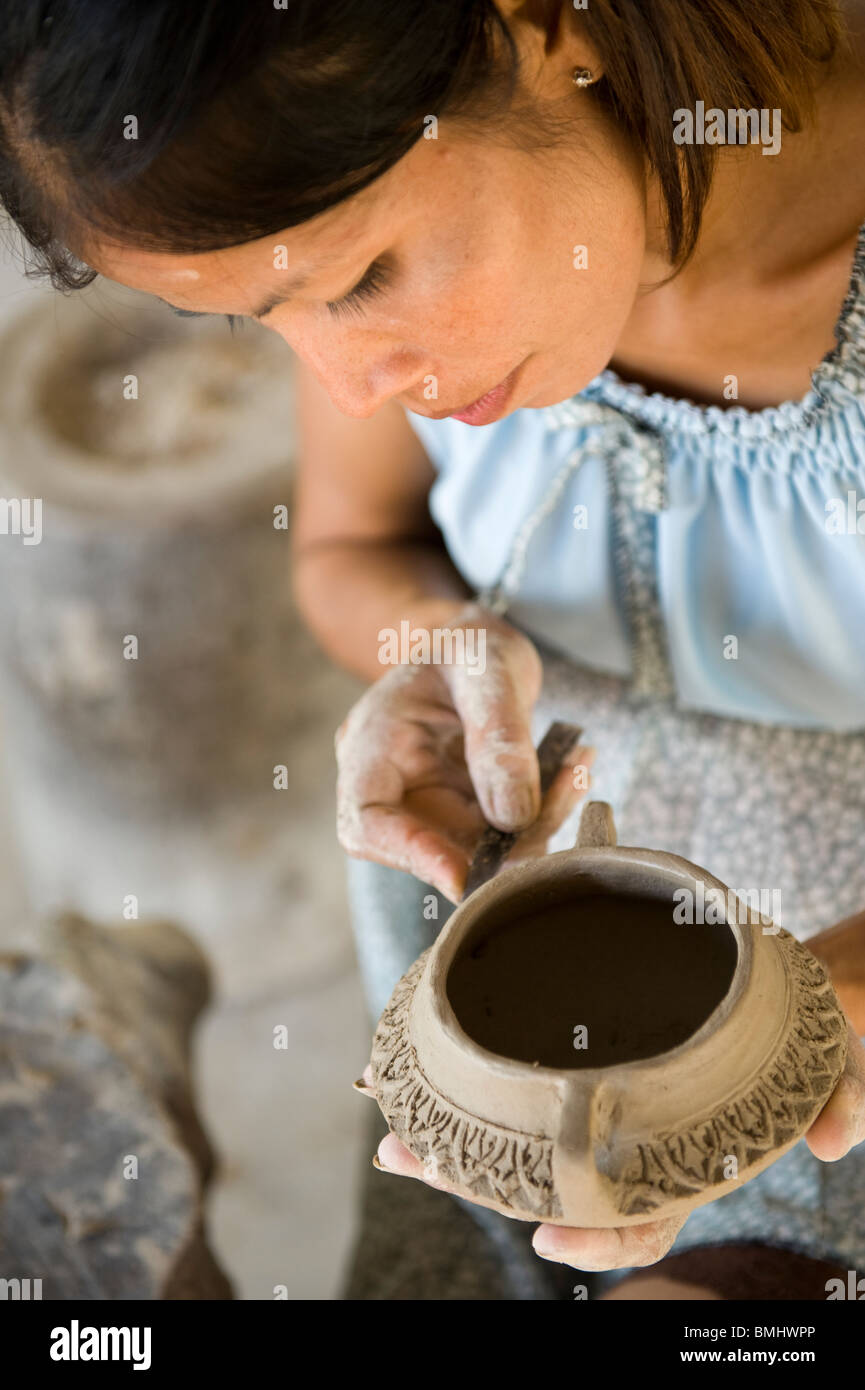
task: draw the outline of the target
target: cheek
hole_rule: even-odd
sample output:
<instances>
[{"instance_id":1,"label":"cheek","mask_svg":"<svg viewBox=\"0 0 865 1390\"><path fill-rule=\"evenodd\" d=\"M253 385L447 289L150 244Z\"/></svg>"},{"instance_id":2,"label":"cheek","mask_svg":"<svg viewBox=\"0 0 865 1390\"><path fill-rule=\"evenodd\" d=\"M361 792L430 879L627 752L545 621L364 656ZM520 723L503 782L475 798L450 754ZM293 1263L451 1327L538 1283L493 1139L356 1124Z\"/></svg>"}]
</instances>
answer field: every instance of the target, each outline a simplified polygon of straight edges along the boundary
<instances>
[{"instance_id":1,"label":"cheek","mask_svg":"<svg viewBox=\"0 0 865 1390\"><path fill-rule=\"evenodd\" d=\"M637 209L626 209L617 215L596 220L585 231L582 241L574 241L568 266L563 269L549 297L551 341L559 347L563 361L579 369L584 384L605 367L614 354L618 340L632 312L640 287L645 247L645 224Z\"/></svg>"},{"instance_id":2,"label":"cheek","mask_svg":"<svg viewBox=\"0 0 865 1390\"><path fill-rule=\"evenodd\" d=\"M510 271L488 260L483 266L473 267L470 272L456 272L447 277L444 289L440 286L413 297L405 326L413 340L421 344L429 351L452 363L460 362L472 365L484 359L506 356L513 336L526 328L526 289Z\"/></svg>"},{"instance_id":3,"label":"cheek","mask_svg":"<svg viewBox=\"0 0 865 1390\"><path fill-rule=\"evenodd\" d=\"M395 315L385 329L420 351L467 384L510 367L523 355L536 354L538 375L544 380L562 377L570 390L580 389L608 364L637 294L645 245L645 225L639 198L613 197L596 191L593 199L580 198L580 213L550 207L543 218L525 208L512 227L499 224L493 233L465 236L418 257L419 271L407 292L406 312Z\"/></svg>"},{"instance_id":4,"label":"cheek","mask_svg":"<svg viewBox=\"0 0 865 1390\"><path fill-rule=\"evenodd\" d=\"M509 342L519 325L519 290L513 285L493 286L485 275L478 281L478 277L454 277L445 290L414 297L405 317L395 327L403 341L417 343L426 353L452 368L472 367L508 352Z\"/></svg>"}]
</instances>

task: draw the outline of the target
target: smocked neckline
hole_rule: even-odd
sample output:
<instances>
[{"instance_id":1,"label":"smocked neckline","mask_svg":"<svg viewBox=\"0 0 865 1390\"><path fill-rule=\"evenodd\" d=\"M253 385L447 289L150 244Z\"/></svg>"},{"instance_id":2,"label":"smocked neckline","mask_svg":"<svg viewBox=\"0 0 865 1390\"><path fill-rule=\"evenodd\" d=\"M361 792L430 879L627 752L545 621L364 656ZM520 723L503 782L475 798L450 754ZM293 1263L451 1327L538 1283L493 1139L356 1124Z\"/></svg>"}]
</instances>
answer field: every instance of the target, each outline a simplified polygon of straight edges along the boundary
<instances>
[{"instance_id":1,"label":"smocked neckline","mask_svg":"<svg viewBox=\"0 0 865 1390\"><path fill-rule=\"evenodd\" d=\"M655 428L675 426L701 430L716 430L724 434L765 435L779 431L793 430L812 423L828 405L831 393L827 389L833 381L851 393L862 394L865 384L865 227L864 222L859 228L848 287L834 330L835 344L812 371L810 389L799 399L757 409L736 405L726 409L714 404L702 404L685 397L676 397L660 391L649 391L640 383L628 381L611 368L604 369L580 393L557 406L547 408L554 413L587 399L638 415ZM862 361L845 361L845 353L851 347L861 349ZM857 330L862 343L857 345Z\"/></svg>"}]
</instances>

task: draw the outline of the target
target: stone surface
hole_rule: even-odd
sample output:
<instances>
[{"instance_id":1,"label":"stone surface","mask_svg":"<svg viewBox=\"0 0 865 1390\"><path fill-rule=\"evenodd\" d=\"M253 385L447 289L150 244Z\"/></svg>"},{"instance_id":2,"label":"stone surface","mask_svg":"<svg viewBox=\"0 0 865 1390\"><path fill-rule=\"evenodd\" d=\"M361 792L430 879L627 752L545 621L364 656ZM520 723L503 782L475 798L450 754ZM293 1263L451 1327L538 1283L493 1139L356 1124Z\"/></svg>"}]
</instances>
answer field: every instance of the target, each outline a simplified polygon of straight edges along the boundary
<instances>
[{"instance_id":1,"label":"stone surface","mask_svg":"<svg viewBox=\"0 0 865 1390\"><path fill-rule=\"evenodd\" d=\"M209 1195L210 1240L241 1298L271 1298L274 1284L286 1283L291 1298L334 1297L355 1220L355 1173L359 1155L370 1162L361 1133L364 1104L349 1088L368 1052L370 1032L354 961L345 898L343 857L334 836L332 733L359 691L359 685L329 664L291 611L284 631L286 661L297 674L278 756L291 770L288 789L180 816L129 815L121 796L110 806L77 782L67 749L56 766L42 755L34 764L0 715L0 870L5 888L0 903L0 949L38 950L37 918L68 906L124 932L123 899L130 892L139 897L141 913L176 919L204 945L213 968L216 996L197 1033L194 1051L201 1108L222 1160ZM51 288L24 280L16 263L0 257L0 322L39 299L56 300ZM95 320L113 321L140 297L111 282L99 281L82 293ZM275 1011L288 1030L288 1054L266 1052ZM186 333L195 323L173 319ZM141 802L132 787L126 805Z\"/></svg>"},{"instance_id":2,"label":"stone surface","mask_svg":"<svg viewBox=\"0 0 865 1390\"><path fill-rule=\"evenodd\" d=\"M230 1299L231 1289L204 1240L202 1191L213 1168L213 1155L194 1106L188 1063L190 1032L209 994L205 960L189 938L167 923L138 924L124 935L100 930L77 916L65 916L45 934L49 958L7 954L0 957L0 1253L4 1279L40 1279L43 1299Z\"/></svg>"}]
</instances>

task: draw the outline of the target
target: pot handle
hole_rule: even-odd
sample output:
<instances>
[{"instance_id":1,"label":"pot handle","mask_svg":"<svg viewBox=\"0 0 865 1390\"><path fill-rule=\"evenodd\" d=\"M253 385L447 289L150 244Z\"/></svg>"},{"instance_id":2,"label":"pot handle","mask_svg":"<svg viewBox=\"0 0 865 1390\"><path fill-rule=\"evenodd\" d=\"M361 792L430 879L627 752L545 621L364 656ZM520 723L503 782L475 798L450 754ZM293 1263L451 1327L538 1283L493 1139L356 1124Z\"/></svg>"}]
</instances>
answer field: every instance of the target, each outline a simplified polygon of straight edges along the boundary
<instances>
[{"instance_id":1,"label":"pot handle","mask_svg":"<svg viewBox=\"0 0 865 1390\"><path fill-rule=\"evenodd\" d=\"M617 843L617 835L611 806L605 801L590 801L585 805L580 821L575 848L580 849L615 847Z\"/></svg>"}]
</instances>

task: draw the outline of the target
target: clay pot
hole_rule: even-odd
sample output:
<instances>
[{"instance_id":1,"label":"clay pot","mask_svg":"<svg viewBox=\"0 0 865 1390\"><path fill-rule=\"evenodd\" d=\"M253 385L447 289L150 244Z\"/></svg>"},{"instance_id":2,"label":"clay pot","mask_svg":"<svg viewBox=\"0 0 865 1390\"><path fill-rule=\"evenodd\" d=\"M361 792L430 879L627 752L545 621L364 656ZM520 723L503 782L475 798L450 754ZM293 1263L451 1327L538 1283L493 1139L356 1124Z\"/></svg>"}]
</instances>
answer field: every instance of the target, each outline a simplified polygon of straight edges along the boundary
<instances>
[{"instance_id":1,"label":"clay pot","mask_svg":"<svg viewBox=\"0 0 865 1390\"><path fill-rule=\"evenodd\" d=\"M735 897L714 877L682 858L650 849L617 847L608 806L588 804L575 848L506 869L459 905L436 942L400 981L378 1025L371 1054L375 1091L390 1128L434 1176L466 1198L516 1218L585 1227L619 1227L685 1212L729 1192L767 1167L805 1134L831 1094L844 1068L849 1032L824 968L803 944ZM681 924L686 892L698 903L725 904L719 922L706 910L706 924Z\"/></svg>"}]
</instances>

